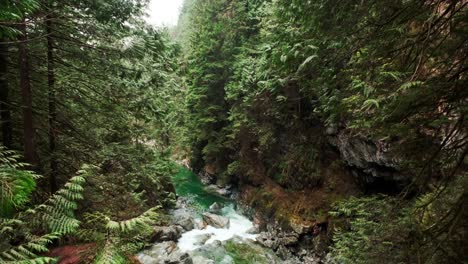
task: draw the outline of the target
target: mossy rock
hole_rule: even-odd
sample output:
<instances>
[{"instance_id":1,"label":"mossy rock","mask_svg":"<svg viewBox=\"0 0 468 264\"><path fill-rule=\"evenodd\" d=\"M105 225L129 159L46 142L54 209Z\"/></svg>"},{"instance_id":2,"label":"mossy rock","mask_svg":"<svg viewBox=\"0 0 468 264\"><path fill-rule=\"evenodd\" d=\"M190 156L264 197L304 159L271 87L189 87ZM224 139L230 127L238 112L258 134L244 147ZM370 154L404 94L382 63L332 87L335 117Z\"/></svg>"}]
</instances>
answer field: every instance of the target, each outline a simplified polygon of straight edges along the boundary
<instances>
[{"instance_id":1,"label":"mossy rock","mask_svg":"<svg viewBox=\"0 0 468 264\"><path fill-rule=\"evenodd\" d=\"M270 263L269 258L263 254L265 253L255 248L248 244L238 243L231 241L227 241L225 245L224 244L225 249L229 256L231 256L235 264L245 264L256 263L260 264L264 263L266 264Z\"/></svg>"}]
</instances>

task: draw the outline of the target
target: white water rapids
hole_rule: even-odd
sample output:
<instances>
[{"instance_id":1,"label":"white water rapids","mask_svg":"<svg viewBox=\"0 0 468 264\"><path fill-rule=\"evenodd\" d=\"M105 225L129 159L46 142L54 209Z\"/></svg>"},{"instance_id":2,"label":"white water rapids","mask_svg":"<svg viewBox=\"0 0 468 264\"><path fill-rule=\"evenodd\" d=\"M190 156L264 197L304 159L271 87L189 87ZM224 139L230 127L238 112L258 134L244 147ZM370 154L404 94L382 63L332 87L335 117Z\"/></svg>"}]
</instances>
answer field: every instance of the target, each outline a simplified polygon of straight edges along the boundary
<instances>
[{"instance_id":1,"label":"white water rapids","mask_svg":"<svg viewBox=\"0 0 468 264\"><path fill-rule=\"evenodd\" d=\"M203 244L209 244L217 240L222 241L228 240L236 236L247 239L255 240L257 235L247 233L253 227L253 223L250 220L236 212L233 205L229 205L222 209L222 215L230 219L230 224L229 228L217 228L208 225L205 229L195 229L191 231L184 233L177 243L178 247L182 252L186 252L191 251L203 246L199 243L199 237L206 234L212 236ZM201 221L201 219L197 219L197 221Z\"/></svg>"}]
</instances>

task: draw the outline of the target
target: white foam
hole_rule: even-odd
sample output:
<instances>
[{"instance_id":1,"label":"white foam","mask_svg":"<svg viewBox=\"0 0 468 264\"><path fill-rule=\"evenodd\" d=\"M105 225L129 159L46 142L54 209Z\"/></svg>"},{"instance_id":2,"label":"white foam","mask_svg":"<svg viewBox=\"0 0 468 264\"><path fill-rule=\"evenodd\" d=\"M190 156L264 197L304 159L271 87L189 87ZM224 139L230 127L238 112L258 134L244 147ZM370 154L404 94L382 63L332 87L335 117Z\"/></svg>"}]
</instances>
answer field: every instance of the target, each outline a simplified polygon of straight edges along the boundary
<instances>
[{"instance_id":1,"label":"white foam","mask_svg":"<svg viewBox=\"0 0 468 264\"><path fill-rule=\"evenodd\" d=\"M195 250L203 245L196 245L197 241L197 237L204 234L214 234L206 241L205 245L211 243L217 240L222 241L228 240L235 236L238 236L246 239L250 239L255 240L257 235L246 233L253 227L253 223L250 220L243 216L237 213L232 206L223 207L222 214L230 219L230 224L229 228L216 228L212 226L207 226L204 230L197 229L184 233L180 239L179 238L178 246L181 251L185 252Z\"/></svg>"}]
</instances>

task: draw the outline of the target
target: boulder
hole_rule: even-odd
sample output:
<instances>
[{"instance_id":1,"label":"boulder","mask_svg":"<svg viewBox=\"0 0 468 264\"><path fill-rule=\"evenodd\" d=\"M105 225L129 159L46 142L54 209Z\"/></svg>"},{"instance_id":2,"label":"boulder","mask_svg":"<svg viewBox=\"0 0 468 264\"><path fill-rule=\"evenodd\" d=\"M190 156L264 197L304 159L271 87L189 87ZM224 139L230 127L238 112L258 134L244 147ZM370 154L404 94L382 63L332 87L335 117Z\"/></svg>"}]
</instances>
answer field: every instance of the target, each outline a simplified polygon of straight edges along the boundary
<instances>
[{"instance_id":1,"label":"boulder","mask_svg":"<svg viewBox=\"0 0 468 264\"><path fill-rule=\"evenodd\" d=\"M185 231L189 231L194 229L194 221L193 216L196 214L192 210L187 207L186 204L187 201L180 199L178 199L179 205L181 205L178 209L174 210L171 212L172 218L172 222L173 224L181 226ZM182 204L185 203L185 205Z\"/></svg>"},{"instance_id":2,"label":"boulder","mask_svg":"<svg viewBox=\"0 0 468 264\"><path fill-rule=\"evenodd\" d=\"M177 244L173 241L166 241L154 245L150 248L145 250L137 256L140 261L144 264L157 263L164 263L164 259L174 252L177 251Z\"/></svg>"},{"instance_id":3,"label":"boulder","mask_svg":"<svg viewBox=\"0 0 468 264\"><path fill-rule=\"evenodd\" d=\"M185 218L176 222L176 224L180 226L186 231L190 231L194 229L194 225L193 220L192 218Z\"/></svg>"},{"instance_id":4,"label":"boulder","mask_svg":"<svg viewBox=\"0 0 468 264\"><path fill-rule=\"evenodd\" d=\"M166 264L193 264L193 260L192 259L188 253L183 253L178 251L174 253L169 255L164 261L163 263Z\"/></svg>"},{"instance_id":5,"label":"boulder","mask_svg":"<svg viewBox=\"0 0 468 264\"><path fill-rule=\"evenodd\" d=\"M183 228L179 226L158 226L154 227L153 232L151 236L150 242L155 243L153 242L173 241L177 241L181 236L181 234L183 230Z\"/></svg>"},{"instance_id":6,"label":"boulder","mask_svg":"<svg viewBox=\"0 0 468 264\"><path fill-rule=\"evenodd\" d=\"M235 262L233 258L231 256L227 255L218 263L223 264L235 264Z\"/></svg>"},{"instance_id":7,"label":"boulder","mask_svg":"<svg viewBox=\"0 0 468 264\"><path fill-rule=\"evenodd\" d=\"M206 228L207 227L207 223L205 221L201 220L197 222L196 223L196 228L200 230L202 230Z\"/></svg>"},{"instance_id":8,"label":"boulder","mask_svg":"<svg viewBox=\"0 0 468 264\"><path fill-rule=\"evenodd\" d=\"M150 248L144 251L137 256L140 262L144 264L194 264L189 254L181 252L177 247L176 243L173 241L164 241L166 242L159 243L154 245Z\"/></svg>"},{"instance_id":9,"label":"boulder","mask_svg":"<svg viewBox=\"0 0 468 264\"><path fill-rule=\"evenodd\" d=\"M222 206L218 203L217 202L213 203L213 204L209 206L209 212L215 214L220 214L222 209Z\"/></svg>"},{"instance_id":10,"label":"boulder","mask_svg":"<svg viewBox=\"0 0 468 264\"><path fill-rule=\"evenodd\" d=\"M255 225L254 226L247 230L246 233L251 234L258 234L259 232L259 227Z\"/></svg>"},{"instance_id":11,"label":"boulder","mask_svg":"<svg viewBox=\"0 0 468 264\"><path fill-rule=\"evenodd\" d=\"M233 193L232 188L233 187L229 185L226 187L220 186L215 184L211 184L206 187L206 189L207 191L218 194L218 195L226 197L230 197Z\"/></svg>"},{"instance_id":12,"label":"boulder","mask_svg":"<svg viewBox=\"0 0 468 264\"><path fill-rule=\"evenodd\" d=\"M203 245L214 235L211 233L209 234L201 234L196 236L195 238L196 242L195 241L194 245Z\"/></svg>"},{"instance_id":13,"label":"boulder","mask_svg":"<svg viewBox=\"0 0 468 264\"><path fill-rule=\"evenodd\" d=\"M213 260L208 259L202 256L196 256L192 258L193 262L193 264L215 264L215 261Z\"/></svg>"},{"instance_id":14,"label":"boulder","mask_svg":"<svg viewBox=\"0 0 468 264\"><path fill-rule=\"evenodd\" d=\"M230 222L229 218L222 216L210 213L204 213L202 216L204 221L209 225L210 225L216 228L229 228L230 224Z\"/></svg>"}]
</instances>

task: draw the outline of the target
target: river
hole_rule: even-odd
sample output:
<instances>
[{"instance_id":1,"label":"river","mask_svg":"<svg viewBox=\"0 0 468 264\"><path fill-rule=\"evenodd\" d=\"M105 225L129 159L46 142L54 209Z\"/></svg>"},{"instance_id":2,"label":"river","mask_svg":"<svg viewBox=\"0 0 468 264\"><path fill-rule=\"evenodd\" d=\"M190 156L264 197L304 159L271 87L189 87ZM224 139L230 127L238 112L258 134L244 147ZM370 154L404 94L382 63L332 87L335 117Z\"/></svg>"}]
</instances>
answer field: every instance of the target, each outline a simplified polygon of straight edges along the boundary
<instances>
[{"instance_id":1,"label":"river","mask_svg":"<svg viewBox=\"0 0 468 264\"><path fill-rule=\"evenodd\" d=\"M182 234L178 240L172 244L164 243L157 243L150 248L140 253L138 257L143 264L174 263L192 263L196 264L215 263L232 264L255 263L279 263L276 256L268 249L263 248L255 242L257 235L251 232L254 225L251 221L236 210L235 201L230 200L218 194L211 188L204 186L196 175L187 169L181 168L178 174L174 176L173 180L179 200L184 200L184 212L190 212L195 228ZM219 228L209 225L203 225L202 214L208 211L210 206L214 203L219 204L221 209L217 214L229 218L229 226L224 228ZM175 260L164 255L176 255ZM172 214L177 214L181 209L174 210ZM167 247L171 247L171 252L167 253ZM177 249L172 249L176 245Z\"/></svg>"}]
</instances>

